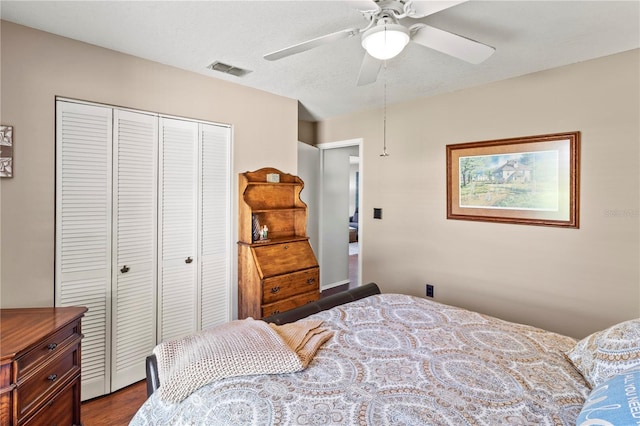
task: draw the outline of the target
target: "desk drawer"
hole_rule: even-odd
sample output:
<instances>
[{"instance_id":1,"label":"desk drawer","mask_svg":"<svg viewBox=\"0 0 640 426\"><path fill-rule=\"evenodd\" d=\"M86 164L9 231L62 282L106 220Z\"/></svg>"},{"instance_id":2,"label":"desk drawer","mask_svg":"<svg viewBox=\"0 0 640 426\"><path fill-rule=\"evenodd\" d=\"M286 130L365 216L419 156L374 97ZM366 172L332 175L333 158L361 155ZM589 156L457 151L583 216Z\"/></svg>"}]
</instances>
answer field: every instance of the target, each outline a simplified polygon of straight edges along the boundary
<instances>
[{"instance_id":1,"label":"desk drawer","mask_svg":"<svg viewBox=\"0 0 640 426\"><path fill-rule=\"evenodd\" d=\"M276 244L260 247L253 248L255 258L259 273L261 278L265 278L319 266L308 241L296 241L286 243Z\"/></svg>"},{"instance_id":2,"label":"desk drawer","mask_svg":"<svg viewBox=\"0 0 640 426\"><path fill-rule=\"evenodd\" d=\"M263 280L263 304L273 303L290 297L299 294L311 291L317 291L319 287L319 270L317 267L306 270L270 278Z\"/></svg>"},{"instance_id":3,"label":"desk drawer","mask_svg":"<svg viewBox=\"0 0 640 426\"><path fill-rule=\"evenodd\" d=\"M281 301L269 304L262 305L262 317L266 317L278 313L283 312L314 301L318 300L320 291L316 290L311 292L292 297Z\"/></svg>"},{"instance_id":4,"label":"desk drawer","mask_svg":"<svg viewBox=\"0 0 640 426\"><path fill-rule=\"evenodd\" d=\"M30 376L22 383L18 382L18 397L17 405L18 417L21 418L28 414L41 403L48 400L52 395L58 391L74 376L80 374L80 361L79 346L80 338L73 344L60 349L62 350L47 360Z\"/></svg>"},{"instance_id":5,"label":"desk drawer","mask_svg":"<svg viewBox=\"0 0 640 426\"><path fill-rule=\"evenodd\" d=\"M54 356L71 342L75 339L80 338L80 322L73 322L44 339L33 349L21 357L17 361L17 380L19 381L35 367L39 366L48 357Z\"/></svg>"}]
</instances>

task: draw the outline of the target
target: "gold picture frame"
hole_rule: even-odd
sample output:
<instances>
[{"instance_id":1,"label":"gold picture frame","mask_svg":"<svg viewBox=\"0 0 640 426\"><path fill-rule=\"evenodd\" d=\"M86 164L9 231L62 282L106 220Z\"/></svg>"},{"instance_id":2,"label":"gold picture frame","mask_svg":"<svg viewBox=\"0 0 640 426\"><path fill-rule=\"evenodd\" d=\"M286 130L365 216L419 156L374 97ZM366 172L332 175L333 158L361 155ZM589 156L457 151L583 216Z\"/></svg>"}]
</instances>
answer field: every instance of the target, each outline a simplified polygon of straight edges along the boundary
<instances>
[{"instance_id":1,"label":"gold picture frame","mask_svg":"<svg viewBox=\"0 0 640 426\"><path fill-rule=\"evenodd\" d=\"M579 158L580 132L572 132L446 145L447 165L447 219L452 219L560 227L579 228Z\"/></svg>"}]
</instances>

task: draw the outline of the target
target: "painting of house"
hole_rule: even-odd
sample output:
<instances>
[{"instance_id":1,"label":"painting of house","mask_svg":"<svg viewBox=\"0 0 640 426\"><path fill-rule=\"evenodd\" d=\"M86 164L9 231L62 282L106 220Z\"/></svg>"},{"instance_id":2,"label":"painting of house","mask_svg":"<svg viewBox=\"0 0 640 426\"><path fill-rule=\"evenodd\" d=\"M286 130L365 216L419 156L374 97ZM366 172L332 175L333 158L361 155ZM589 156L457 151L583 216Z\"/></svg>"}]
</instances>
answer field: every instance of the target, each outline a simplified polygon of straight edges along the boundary
<instances>
[{"instance_id":1,"label":"painting of house","mask_svg":"<svg viewBox=\"0 0 640 426\"><path fill-rule=\"evenodd\" d=\"M527 183L532 181L532 171L530 167L524 164L519 163L518 160L509 160L493 171L491 175L492 175L493 180L499 183Z\"/></svg>"}]
</instances>

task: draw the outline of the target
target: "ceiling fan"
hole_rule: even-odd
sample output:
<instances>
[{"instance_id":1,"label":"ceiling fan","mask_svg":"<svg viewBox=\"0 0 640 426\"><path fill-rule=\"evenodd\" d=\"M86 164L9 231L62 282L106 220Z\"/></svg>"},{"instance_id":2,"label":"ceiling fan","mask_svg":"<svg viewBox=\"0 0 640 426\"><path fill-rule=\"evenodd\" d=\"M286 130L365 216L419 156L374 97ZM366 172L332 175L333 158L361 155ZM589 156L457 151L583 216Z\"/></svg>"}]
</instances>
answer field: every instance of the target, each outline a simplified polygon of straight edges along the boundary
<instances>
[{"instance_id":1,"label":"ceiling fan","mask_svg":"<svg viewBox=\"0 0 640 426\"><path fill-rule=\"evenodd\" d=\"M266 54L264 58L268 60L276 60L309 50L328 43L362 34L362 46L366 49L358 77L358 85L361 86L375 82L383 61L390 59L400 53L410 41L474 64L479 64L493 54L496 48L422 23L417 23L409 27L399 24L399 20L405 18L422 18L462 3L468 0L438 1L385 0L359 0L350 2L370 21L366 28L350 28L322 36Z\"/></svg>"}]
</instances>

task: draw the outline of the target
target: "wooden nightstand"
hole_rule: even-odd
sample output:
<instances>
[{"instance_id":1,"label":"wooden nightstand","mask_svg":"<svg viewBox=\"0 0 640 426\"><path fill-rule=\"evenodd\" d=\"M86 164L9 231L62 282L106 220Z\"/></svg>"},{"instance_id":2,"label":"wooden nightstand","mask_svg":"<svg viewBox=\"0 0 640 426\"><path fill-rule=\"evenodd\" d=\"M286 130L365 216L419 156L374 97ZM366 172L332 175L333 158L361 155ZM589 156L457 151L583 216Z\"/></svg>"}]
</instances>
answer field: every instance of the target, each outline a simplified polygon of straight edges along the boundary
<instances>
[{"instance_id":1,"label":"wooden nightstand","mask_svg":"<svg viewBox=\"0 0 640 426\"><path fill-rule=\"evenodd\" d=\"M16 425L80 425L81 381L81 319L87 309L83 307L63 307L61 308L25 308L0 310L0 426Z\"/></svg>"}]
</instances>

